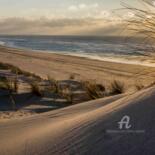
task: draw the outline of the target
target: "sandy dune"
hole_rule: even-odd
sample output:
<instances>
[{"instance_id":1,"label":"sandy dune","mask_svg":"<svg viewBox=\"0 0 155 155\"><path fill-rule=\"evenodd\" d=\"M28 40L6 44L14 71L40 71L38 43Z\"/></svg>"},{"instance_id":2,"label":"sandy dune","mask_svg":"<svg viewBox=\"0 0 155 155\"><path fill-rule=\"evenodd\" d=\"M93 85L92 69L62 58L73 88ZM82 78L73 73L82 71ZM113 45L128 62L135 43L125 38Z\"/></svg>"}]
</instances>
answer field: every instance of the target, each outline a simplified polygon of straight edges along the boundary
<instances>
[{"instance_id":1,"label":"sandy dune","mask_svg":"<svg viewBox=\"0 0 155 155\"><path fill-rule=\"evenodd\" d=\"M116 154L131 154L135 155L140 154L148 154L150 155L155 153L154 146L154 140L155 135L154 130L154 118L155 110L154 105L155 95L155 88L150 88L152 89L145 90L132 95L122 96L116 96L80 104L62 109L46 113L39 116L36 116L21 120L6 122L8 123L0 123L0 154L5 155L21 155L39 154L43 155L45 154L49 155L56 154L105 154L111 155ZM118 127L118 123L125 114L131 117L131 130L135 131L134 133L109 133L108 130L116 130L121 131ZM143 132L137 134L135 130L142 130Z\"/></svg>"},{"instance_id":2,"label":"sandy dune","mask_svg":"<svg viewBox=\"0 0 155 155\"><path fill-rule=\"evenodd\" d=\"M155 118L154 120L155 112L155 88L153 87L134 93L130 93L109 97L102 99L87 102L56 110L23 118L0 123L0 155L70 155L74 154L81 155L104 155L132 155L154 155L155 153L154 145L155 137ZM70 74L75 74L77 78L87 78L96 79L102 82L106 82L109 80L116 78L124 80L127 84L132 85L137 80L141 80L145 83L151 82L154 78L155 69L153 68L143 66L104 62L75 57L52 54L48 54L26 51L25 52L14 49L0 47L0 55L1 53L0 62L10 63L19 67L27 71L31 71L44 77L48 74L52 75L53 78L64 79L68 78ZM126 115L130 117L130 122L131 128L127 130L126 128L123 130L119 129L118 123Z\"/></svg>"}]
</instances>

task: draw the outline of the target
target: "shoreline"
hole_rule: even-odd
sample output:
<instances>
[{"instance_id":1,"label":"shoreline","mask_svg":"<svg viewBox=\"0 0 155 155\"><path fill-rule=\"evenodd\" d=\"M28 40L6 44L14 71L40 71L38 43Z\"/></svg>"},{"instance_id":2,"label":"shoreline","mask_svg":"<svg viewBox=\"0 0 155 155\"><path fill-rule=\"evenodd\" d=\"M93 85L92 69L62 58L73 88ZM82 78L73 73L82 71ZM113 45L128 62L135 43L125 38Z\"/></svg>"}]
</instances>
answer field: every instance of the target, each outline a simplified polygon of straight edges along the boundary
<instances>
[{"instance_id":1,"label":"shoreline","mask_svg":"<svg viewBox=\"0 0 155 155\"><path fill-rule=\"evenodd\" d=\"M117 63L132 65L137 65L151 67L155 67L155 63L150 63L145 61L147 60L135 61L137 60L133 61L135 60L130 60L123 58L119 57L121 58L117 57L119 58L109 57L105 57L105 58L98 56L91 55L91 56L86 55L74 54L61 54L64 55L74 56L78 57L90 59L99 61L103 61ZM129 62L126 62L127 61Z\"/></svg>"},{"instance_id":2,"label":"shoreline","mask_svg":"<svg viewBox=\"0 0 155 155\"><path fill-rule=\"evenodd\" d=\"M27 48L17 47L12 47L5 45L1 45L0 43L0 46L5 48L14 49L19 51L23 51L34 52L42 53L46 54L45 53L61 55L77 57L82 58L91 59L89 60L103 61L115 63L125 64L132 65L137 65L149 67L155 67L155 61L153 62L148 62L153 60L150 59L150 60L143 56L133 56L129 58L126 57L128 56L122 55L123 56L119 55L121 56L116 55L116 58L115 55L111 56L113 55L105 57L97 55L82 54L78 53L74 53L66 52L58 53L57 51L41 50L35 50ZM139 58L137 57L141 57L142 60L135 60L137 59Z\"/></svg>"}]
</instances>

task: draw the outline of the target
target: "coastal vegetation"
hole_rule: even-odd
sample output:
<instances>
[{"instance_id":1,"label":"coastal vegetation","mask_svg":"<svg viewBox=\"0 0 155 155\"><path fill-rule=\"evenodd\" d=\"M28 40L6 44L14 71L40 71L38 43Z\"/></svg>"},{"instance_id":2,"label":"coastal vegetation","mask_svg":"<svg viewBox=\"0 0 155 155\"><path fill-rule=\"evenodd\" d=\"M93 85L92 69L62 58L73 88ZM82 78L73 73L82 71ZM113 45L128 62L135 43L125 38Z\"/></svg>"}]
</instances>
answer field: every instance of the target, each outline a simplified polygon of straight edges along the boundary
<instances>
[{"instance_id":1,"label":"coastal vegetation","mask_svg":"<svg viewBox=\"0 0 155 155\"><path fill-rule=\"evenodd\" d=\"M15 99L13 98L17 98L18 94L20 94L24 91L29 93L33 96L37 96L37 97L41 98L49 96L53 97L53 95L57 96L57 98L61 98L67 101L66 102L66 103L71 104L76 104L77 100L81 102L83 102L87 100L92 100L100 98L105 98L103 97L124 93L124 84L120 82L115 80L111 82L111 87L107 87L102 84L94 82L95 81L89 80L75 80L75 76L71 75L66 81L59 81L55 79L50 76L47 76L47 79L43 79L37 75L24 71L21 69L15 66L8 64L4 63L0 63L0 70L3 71L0 75L0 90L1 92L6 91L5 95L9 96L14 106L12 107L15 107ZM25 87L26 84L26 89ZM21 91L22 88L22 92Z\"/></svg>"},{"instance_id":2,"label":"coastal vegetation","mask_svg":"<svg viewBox=\"0 0 155 155\"><path fill-rule=\"evenodd\" d=\"M123 9L120 9L122 13L122 11L126 11L130 13L131 17L131 18L124 19L124 21L126 24L125 29L130 31L131 35L130 39L131 38L135 38L132 36L136 36L142 39L141 40L140 44L142 45L143 43L143 46L137 46L136 49L140 54L143 50L145 53L143 54L151 57L155 50L154 42L155 40L155 5L154 1L150 0L140 0L139 3L139 5L135 6L128 4L130 3L123 2L121 3L123 7Z\"/></svg>"},{"instance_id":3,"label":"coastal vegetation","mask_svg":"<svg viewBox=\"0 0 155 155\"><path fill-rule=\"evenodd\" d=\"M110 96L121 94L125 93L127 91L126 86L126 85L123 81L114 79L109 82L110 83L105 84L97 82L94 80L74 80L76 79L75 75L70 77L68 78L70 79L62 80L57 80L48 75L46 79L43 79L37 75L33 73L26 72L23 70L10 64L0 63L0 71L2 71L0 75L0 93L2 94L0 98L2 98L7 95L10 100L10 102L12 105L12 109L16 109L16 101L18 101L19 96L26 94L29 94L30 98L34 96L36 96L40 101L43 100L51 100L50 103L53 104L53 103L57 105L58 100L62 100L64 105L66 106L83 102L91 100L95 100L100 98L104 98ZM147 87L145 86L139 82L134 85L136 92ZM35 101L33 102L37 102L37 100ZM20 102L22 101L21 99Z\"/></svg>"}]
</instances>

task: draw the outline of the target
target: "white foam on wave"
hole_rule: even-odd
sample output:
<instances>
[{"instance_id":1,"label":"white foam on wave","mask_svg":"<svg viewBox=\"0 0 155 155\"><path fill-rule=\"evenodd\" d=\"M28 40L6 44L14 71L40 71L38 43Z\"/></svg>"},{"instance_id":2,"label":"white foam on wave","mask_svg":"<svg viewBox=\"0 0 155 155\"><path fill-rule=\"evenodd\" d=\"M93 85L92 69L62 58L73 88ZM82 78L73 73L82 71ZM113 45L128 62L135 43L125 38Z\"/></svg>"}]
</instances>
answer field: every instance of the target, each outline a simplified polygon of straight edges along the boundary
<instances>
[{"instance_id":1,"label":"white foam on wave","mask_svg":"<svg viewBox=\"0 0 155 155\"><path fill-rule=\"evenodd\" d=\"M14 42L8 41L0 41L0 45L9 47L14 48L18 48L18 46L15 46Z\"/></svg>"},{"instance_id":2,"label":"white foam on wave","mask_svg":"<svg viewBox=\"0 0 155 155\"><path fill-rule=\"evenodd\" d=\"M0 45L5 45L6 43L2 41L0 41Z\"/></svg>"},{"instance_id":3,"label":"white foam on wave","mask_svg":"<svg viewBox=\"0 0 155 155\"><path fill-rule=\"evenodd\" d=\"M81 54L75 53L77 54L73 53L61 53L61 54L74 56L87 58L90 59L103 61L112 62L126 64L146 66L151 67L155 67L155 62L150 62L150 60L141 60L137 58L139 57L132 59L130 59L130 60L124 57L115 57L114 55L109 57L107 56L92 55L88 54Z\"/></svg>"},{"instance_id":4,"label":"white foam on wave","mask_svg":"<svg viewBox=\"0 0 155 155\"><path fill-rule=\"evenodd\" d=\"M150 59L145 58L145 60L141 60L139 56L128 59L126 56L126 58L121 56L122 55L118 56L117 54L117 58L114 54L112 54L108 56L109 55L104 55L100 56L100 55L85 54L82 52L75 53L67 52L63 52L59 53L56 51L51 51L47 50L49 51L37 50L32 50L36 52L47 53L52 53L62 55L74 56L84 58L95 60L110 62L125 64L138 65L150 67L155 67L155 62L152 62L150 57Z\"/></svg>"}]
</instances>

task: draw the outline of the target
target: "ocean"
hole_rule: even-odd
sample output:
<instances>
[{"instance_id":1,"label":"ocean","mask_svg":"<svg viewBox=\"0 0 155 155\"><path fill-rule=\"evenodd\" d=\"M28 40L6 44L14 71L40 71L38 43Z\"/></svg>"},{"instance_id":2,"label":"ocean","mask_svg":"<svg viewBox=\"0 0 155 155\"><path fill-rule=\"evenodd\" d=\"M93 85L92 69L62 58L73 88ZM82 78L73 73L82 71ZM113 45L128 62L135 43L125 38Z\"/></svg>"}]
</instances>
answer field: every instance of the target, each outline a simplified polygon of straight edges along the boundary
<instances>
[{"instance_id":1,"label":"ocean","mask_svg":"<svg viewBox=\"0 0 155 155\"><path fill-rule=\"evenodd\" d=\"M148 55L145 54L146 51L149 51L149 48L145 46L141 43L141 39L133 38L135 39L120 37L108 37L80 36L0 36L0 44L6 46L16 48L29 49L35 52L38 51L55 53L62 54L78 56L91 58L92 59L104 60L117 61L122 61L130 63L141 63L141 61L147 60L148 62Z\"/></svg>"}]
</instances>

